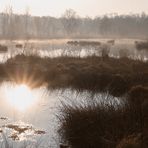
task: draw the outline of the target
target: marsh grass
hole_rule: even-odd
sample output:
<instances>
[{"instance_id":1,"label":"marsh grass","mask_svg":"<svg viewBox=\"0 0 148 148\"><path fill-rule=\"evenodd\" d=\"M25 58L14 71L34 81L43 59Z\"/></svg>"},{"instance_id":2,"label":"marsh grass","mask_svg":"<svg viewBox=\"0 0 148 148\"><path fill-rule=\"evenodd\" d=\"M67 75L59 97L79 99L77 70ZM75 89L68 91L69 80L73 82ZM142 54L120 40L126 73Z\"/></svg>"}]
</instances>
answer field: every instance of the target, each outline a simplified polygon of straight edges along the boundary
<instances>
[{"instance_id":1,"label":"marsh grass","mask_svg":"<svg viewBox=\"0 0 148 148\"><path fill-rule=\"evenodd\" d=\"M131 87L138 85L147 86L148 84L148 76L147 78L148 71L147 66L148 68L148 63L138 60L134 60L127 58L122 58L118 59L109 57L104 57L92 56L83 58L79 57L71 57L65 56L53 58L46 57L42 58L36 54L29 54L27 55L23 53L15 56L9 59L4 63L0 64L0 76L1 80L7 80L14 81L20 83L24 81L32 81L28 83L36 82L33 87L37 87L45 84L50 89L64 88L68 88L75 89L79 91L87 90L91 91L96 92L110 91L111 94L115 96L119 96L123 95L129 91Z\"/></svg>"},{"instance_id":2,"label":"marsh grass","mask_svg":"<svg viewBox=\"0 0 148 148\"><path fill-rule=\"evenodd\" d=\"M99 147L104 148L108 147L110 148L114 148L120 144L121 140L133 134L138 135L142 131L141 127L141 123L139 119L139 116L132 110L131 106L126 103L126 100L122 105L117 103L115 100L110 105L109 100L107 100L101 99L105 101L101 103L90 98L89 100L93 102L94 103L88 103L87 105L81 104L75 104L73 103L69 104L63 103L63 105L61 109L61 113L59 116L59 118L61 125L59 132L61 135L63 141L73 148L94 148ZM110 99L114 99L111 96Z\"/></svg>"}]
</instances>

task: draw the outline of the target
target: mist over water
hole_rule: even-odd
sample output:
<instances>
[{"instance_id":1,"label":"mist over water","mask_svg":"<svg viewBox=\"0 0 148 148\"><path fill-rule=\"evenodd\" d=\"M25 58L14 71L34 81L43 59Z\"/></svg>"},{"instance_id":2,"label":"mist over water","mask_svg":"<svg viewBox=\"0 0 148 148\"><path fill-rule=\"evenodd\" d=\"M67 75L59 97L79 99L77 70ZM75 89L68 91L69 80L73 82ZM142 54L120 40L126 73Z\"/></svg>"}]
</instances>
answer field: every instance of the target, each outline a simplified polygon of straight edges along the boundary
<instances>
[{"instance_id":1,"label":"mist over water","mask_svg":"<svg viewBox=\"0 0 148 148\"><path fill-rule=\"evenodd\" d=\"M72 40L68 39L60 39L56 40L31 40L26 42L25 40L17 41L17 40L12 42L4 40L0 41L0 45L1 44L7 45L8 49L8 52L0 52L0 62L2 63L6 62L9 58L14 57L14 56L19 54L32 55L36 55L42 57L49 57L51 58L64 56L77 57L84 57L96 55L97 56L101 56L101 50L102 46L76 46L68 45L67 42ZM122 57L128 57L134 59L147 60L148 54L148 52L145 50L138 51L135 45L135 41L137 41L137 39L116 39L115 41L115 45L108 45L110 49L109 50L109 56L117 58ZM87 41L89 42L94 41L101 42L102 45L106 45L108 40L111 40L109 39L76 39L79 41ZM20 48L16 48L16 44L20 44L23 46Z\"/></svg>"}]
</instances>

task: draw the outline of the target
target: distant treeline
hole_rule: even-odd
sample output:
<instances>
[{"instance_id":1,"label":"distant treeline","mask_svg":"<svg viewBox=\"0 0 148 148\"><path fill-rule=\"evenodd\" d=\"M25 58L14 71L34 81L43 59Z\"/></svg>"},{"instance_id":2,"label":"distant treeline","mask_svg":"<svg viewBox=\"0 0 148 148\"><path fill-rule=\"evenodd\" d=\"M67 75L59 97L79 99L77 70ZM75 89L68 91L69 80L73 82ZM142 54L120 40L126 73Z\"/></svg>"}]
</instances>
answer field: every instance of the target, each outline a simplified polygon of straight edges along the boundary
<instances>
[{"instance_id":1,"label":"distant treeline","mask_svg":"<svg viewBox=\"0 0 148 148\"><path fill-rule=\"evenodd\" d=\"M32 16L28 13L27 13L23 15L14 14L12 10L11 8L8 12L0 13L0 38L3 39L37 39L60 38L85 38L108 37L126 37L133 38L131 37L142 38L147 38L148 36L148 16L144 13L140 14L122 15L115 14L111 15L105 15L100 17L92 18L87 17L83 18L78 16L77 15L75 11L70 9L65 11L65 13L59 18L58 18L47 16L40 17L36 16Z\"/></svg>"}]
</instances>

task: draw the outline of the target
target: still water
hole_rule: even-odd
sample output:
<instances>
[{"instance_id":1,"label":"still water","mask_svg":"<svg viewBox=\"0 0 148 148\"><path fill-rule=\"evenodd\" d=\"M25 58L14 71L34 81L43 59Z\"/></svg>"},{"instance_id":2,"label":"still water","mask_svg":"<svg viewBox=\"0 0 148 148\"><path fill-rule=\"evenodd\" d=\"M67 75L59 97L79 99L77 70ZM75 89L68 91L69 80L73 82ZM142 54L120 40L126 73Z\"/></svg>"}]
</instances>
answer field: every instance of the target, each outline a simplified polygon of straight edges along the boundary
<instances>
[{"instance_id":1,"label":"still water","mask_svg":"<svg viewBox=\"0 0 148 148\"><path fill-rule=\"evenodd\" d=\"M45 146L43 147L59 148L60 139L58 135L58 131L60 124L57 116L60 115L61 102L69 103L73 103L85 105L90 104L90 99L96 99L101 98L105 99L105 95L97 94L95 95L88 92L87 91L79 93L75 91L69 89L63 90L59 90L49 91L46 87L42 87L34 89L28 88L30 87L22 83L21 85L13 84L9 82L4 82L6 83L1 84L0 89L0 128L0 147L4 148L15 147L13 148L28 147L34 148Z\"/></svg>"},{"instance_id":2,"label":"still water","mask_svg":"<svg viewBox=\"0 0 148 148\"><path fill-rule=\"evenodd\" d=\"M47 91L47 89L43 87L36 89L31 90L29 87L24 84L20 85L17 85L9 83L5 83L1 85L0 90L0 95L1 93L0 100L0 109L1 107L0 116L0 125L1 130L0 145L3 145L5 148L7 144L11 146L18 147L25 145L34 147L38 146L39 147L44 146L49 147L51 144L51 147L55 147L58 142L58 136L56 135L56 131L58 123L56 120L57 108L59 97L56 92L51 92Z\"/></svg>"}]
</instances>

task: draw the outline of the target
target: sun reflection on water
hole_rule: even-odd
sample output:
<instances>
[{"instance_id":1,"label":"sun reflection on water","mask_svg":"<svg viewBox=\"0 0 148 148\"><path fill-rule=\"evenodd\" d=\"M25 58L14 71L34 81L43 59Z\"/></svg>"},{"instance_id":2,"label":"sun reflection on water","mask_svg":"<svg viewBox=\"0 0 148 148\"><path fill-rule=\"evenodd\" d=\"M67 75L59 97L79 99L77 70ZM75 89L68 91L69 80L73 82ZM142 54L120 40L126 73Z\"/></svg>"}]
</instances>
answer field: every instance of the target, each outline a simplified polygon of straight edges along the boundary
<instances>
[{"instance_id":1,"label":"sun reflection on water","mask_svg":"<svg viewBox=\"0 0 148 148\"><path fill-rule=\"evenodd\" d=\"M17 110L21 111L25 111L26 110L34 104L35 104L35 103L37 100L37 96L34 95L32 91L27 85L23 84L19 85L16 85L12 87L7 88L6 93L6 97L9 104Z\"/></svg>"}]
</instances>

